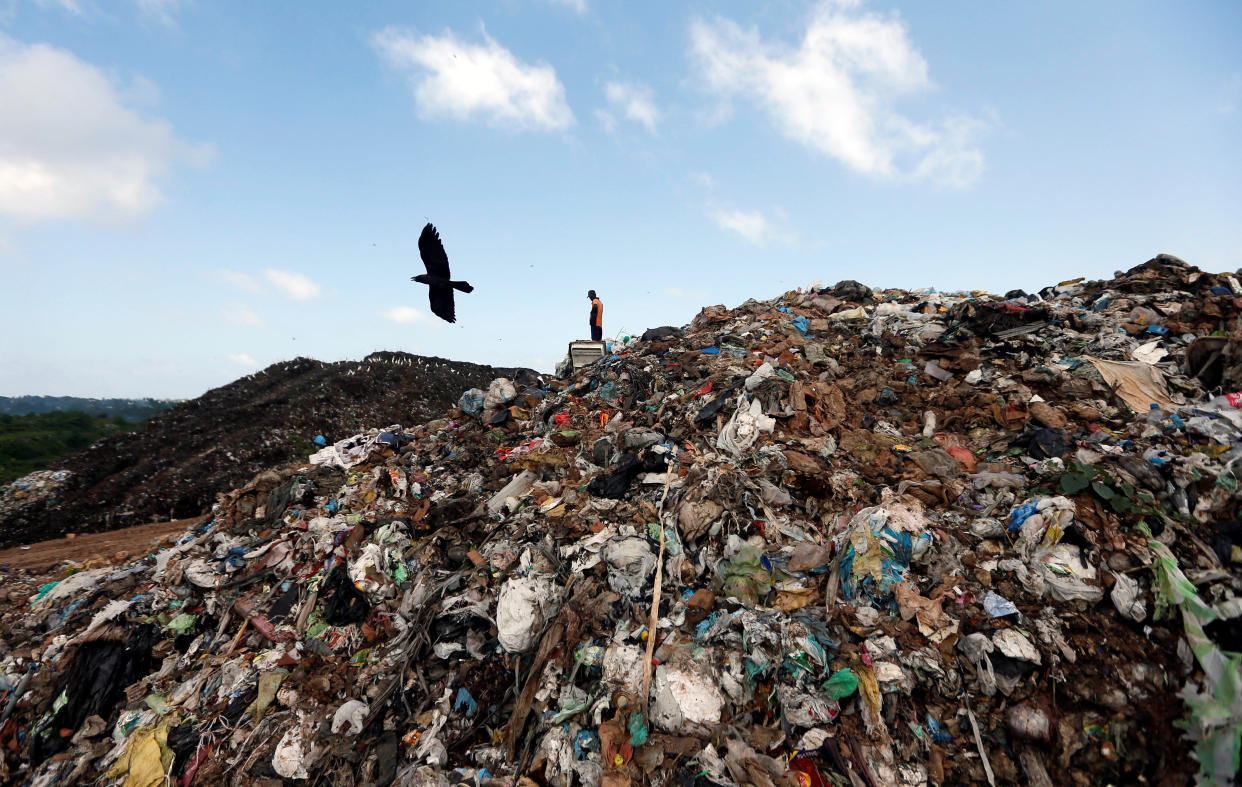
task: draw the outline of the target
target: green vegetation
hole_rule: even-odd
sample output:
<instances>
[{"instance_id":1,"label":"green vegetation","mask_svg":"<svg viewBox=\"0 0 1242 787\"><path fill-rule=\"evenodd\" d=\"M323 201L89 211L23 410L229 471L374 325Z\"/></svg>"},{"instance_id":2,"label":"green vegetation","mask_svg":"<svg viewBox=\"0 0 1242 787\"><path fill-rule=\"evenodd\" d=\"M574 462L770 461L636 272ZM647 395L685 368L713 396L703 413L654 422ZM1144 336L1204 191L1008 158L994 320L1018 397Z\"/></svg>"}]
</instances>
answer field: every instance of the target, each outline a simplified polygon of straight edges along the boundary
<instances>
[{"instance_id":1,"label":"green vegetation","mask_svg":"<svg viewBox=\"0 0 1242 787\"><path fill-rule=\"evenodd\" d=\"M302 435L294 434L290 436L290 440L293 447L293 455L300 461L306 461L307 457L321 449L313 441Z\"/></svg>"},{"instance_id":2,"label":"green vegetation","mask_svg":"<svg viewBox=\"0 0 1242 787\"><path fill-rule=\"evenodd\" d=\"M1176 512L1162 508L1149 492L1138 490L1130 483L1116 478L1099 466L1082 464L1072 459L1065 463L1065 472L1060 478L1056 487L1042 486L1033 489L1026 499L1054 494L1073 496L1088 491L1118 514L1135 518L1161 513L1177 518Z\"/></svg>"},{"instance_id":3,"label":"green vegetation","mask_svg":"<svg viewBox=\"0 0 1242 787\"><path fill-rule=\"evenodd\" d=\"M0 414L20 415L37 414L65 411L76 411L88 414L123 418L131 422L141 422L176 404L180 400L134 399L103 399L57 396L20 396L14 397L0 396Z\"/></svg>"},{"instance_id":4,"label":"green vegetation","mask_svg":"<svg viewBox=\"0 0 1242 787\"><path fill-rule=\"evenodd\" d=\"M30 472L44 468L57 459L82 449L104 436L132 431L137 425L118 416L92 415L74 410L28 415L16 415L0 414L0 484L6 484Z\"/></svg>"}]
</instances>

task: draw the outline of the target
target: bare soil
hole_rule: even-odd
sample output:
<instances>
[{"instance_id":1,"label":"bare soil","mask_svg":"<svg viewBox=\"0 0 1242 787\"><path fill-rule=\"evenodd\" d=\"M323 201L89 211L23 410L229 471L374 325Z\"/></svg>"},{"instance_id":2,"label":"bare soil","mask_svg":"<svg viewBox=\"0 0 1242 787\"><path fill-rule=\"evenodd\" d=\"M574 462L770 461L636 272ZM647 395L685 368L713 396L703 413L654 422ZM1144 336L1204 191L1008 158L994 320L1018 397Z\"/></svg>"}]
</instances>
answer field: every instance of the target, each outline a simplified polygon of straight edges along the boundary
<instances>
[{"instance_id":1,"label":"bare soil","mask_svg":"<svg viewBox=\"0 0 1242 787\"><path fill-rule=\"evenodd\" d=\"M196 517L141 525L108 532L65 537L8 549L0 550L0 568L13 572L32 572L38 574L50 572L54 567L67 561L82 564L93 559L101 559L110 562L122 554L135 557L148 550L152 550L167 539L173 538L202 521L206 517Z\"/></svg>"}]
</instances>

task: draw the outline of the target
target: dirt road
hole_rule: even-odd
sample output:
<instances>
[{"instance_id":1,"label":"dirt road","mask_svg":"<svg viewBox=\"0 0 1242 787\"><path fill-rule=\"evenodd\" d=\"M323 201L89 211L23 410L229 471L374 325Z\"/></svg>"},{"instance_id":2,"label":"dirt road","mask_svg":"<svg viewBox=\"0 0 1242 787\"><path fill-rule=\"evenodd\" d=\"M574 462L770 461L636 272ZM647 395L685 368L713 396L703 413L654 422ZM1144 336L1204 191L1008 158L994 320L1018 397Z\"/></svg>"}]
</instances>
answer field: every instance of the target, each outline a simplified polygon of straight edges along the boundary
<instances>
[{"instance_id":1,"label":"dirt road","mask_svg":"<svg viewBox=\"0 0 1242 787\"><path fill-rule=\"evenodd\" d=\"M178 535L207 517L194 518L152 523L108 532L87 534L51 540L0 551L0 567L12 571L26 571L45 572L58 563L69 560L79 563L98 557L110 559L115 555L122 552L135 556L150 549L164 539Z\"/></svg>"}]
</instances>

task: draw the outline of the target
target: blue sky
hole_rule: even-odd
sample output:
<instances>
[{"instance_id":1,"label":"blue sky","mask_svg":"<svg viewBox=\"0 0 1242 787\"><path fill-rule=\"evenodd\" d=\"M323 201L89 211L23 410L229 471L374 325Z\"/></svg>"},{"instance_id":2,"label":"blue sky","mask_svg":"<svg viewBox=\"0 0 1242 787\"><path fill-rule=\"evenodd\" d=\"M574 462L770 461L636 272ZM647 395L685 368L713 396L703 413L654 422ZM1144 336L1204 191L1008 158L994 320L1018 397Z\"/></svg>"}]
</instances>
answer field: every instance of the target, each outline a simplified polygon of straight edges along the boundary
<instances>
[{"instance_id":1,"label":"blue sky","mask_svg":"<svg viewBox=\"0 0 1242 787\"><path fill-rule=\"evenodd\" d=\"M794 287L853 278L877 287L1030 290L1074 276L1105 277L1166 251L1214 272L1242 267L1242 6L1235 2L1165 3L620 2L615 0L281 4L195 0L0 0L0 254L6 334L0 345L0 394L191 397L271 363L301 355L336 361L384 349L551 370L569 341L586 335L587 289L596 288L606 304L606 336L689 321L702 305L771 297ZM427 219L437 224L456 275L477 287L458 301L455 326L429 316L415 241Z\"/></svg>"}]
</instances>

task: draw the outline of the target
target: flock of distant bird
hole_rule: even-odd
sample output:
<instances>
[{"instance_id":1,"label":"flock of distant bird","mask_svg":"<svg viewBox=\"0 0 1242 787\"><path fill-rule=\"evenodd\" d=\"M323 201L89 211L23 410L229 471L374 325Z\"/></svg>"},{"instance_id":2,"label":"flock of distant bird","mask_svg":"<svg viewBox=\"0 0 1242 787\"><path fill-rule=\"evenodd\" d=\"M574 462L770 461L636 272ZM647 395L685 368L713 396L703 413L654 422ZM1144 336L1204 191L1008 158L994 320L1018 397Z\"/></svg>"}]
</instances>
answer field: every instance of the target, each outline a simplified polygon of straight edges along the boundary
<instances>
[{"instance_id":1,"label":"flock of distant bird","mask_svg":"<svg viewBox=\"0 0 1242 787\"><path fill-rule=\"evenodd\" d=\"M411 280L428 285L430 309L433 313L449 323L455 323L454 289L468 294L474 290L468 282L451 280L449 262L438 233L432 223L427 223L420 235L418 243L419 251L427 273L411 277Z\"/></svg>"}]
</instances>

